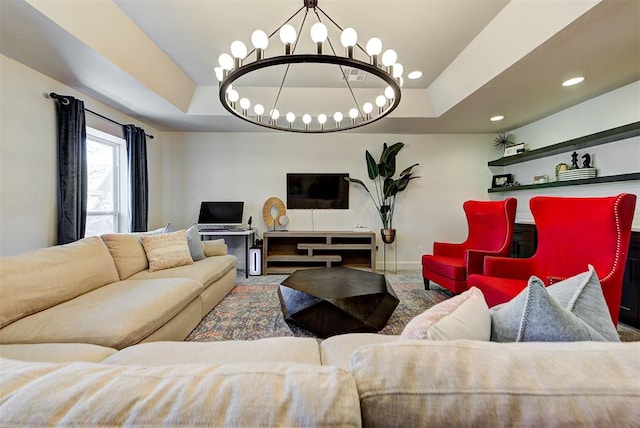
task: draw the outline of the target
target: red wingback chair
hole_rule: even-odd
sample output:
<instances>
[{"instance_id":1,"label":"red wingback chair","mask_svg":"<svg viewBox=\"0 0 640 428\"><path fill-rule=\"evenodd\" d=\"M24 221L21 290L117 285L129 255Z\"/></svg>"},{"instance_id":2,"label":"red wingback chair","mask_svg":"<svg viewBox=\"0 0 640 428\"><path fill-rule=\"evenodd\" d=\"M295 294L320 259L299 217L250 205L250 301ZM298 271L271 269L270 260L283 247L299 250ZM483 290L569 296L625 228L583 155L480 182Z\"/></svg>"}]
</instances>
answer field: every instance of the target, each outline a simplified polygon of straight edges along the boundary
<instances>
[{"instance_id":1,"label":"red wingback chair","mask_svg":"<svg viewBox=\"0 0 640 428\"><path fill-rule=\"evenodd\" d=\"M432 255L426 254L422 256L423 277L425 289L429 289L429 280L433 281L456 294L465 291L467 287L467 275L472 272L481 273L483 266L483 258L488 255L501 256L507 256L510 250L513 233L517 200L511 197L501 201L466 201L463 205L468 225L468 237L463 243L454 243L434 242Z\"/></svg>"},{"instance_id":2,"label":"red wingback chair","mask_svg":"<svg viewBox=\"0 0 640 428\"><path fill-rule=\"evenodd\" d=\"M593 266L599 278L612 320L617 323L622 290L622 284L636 199L635 194L621 194L616 196L579 198L567 197L535 197L530 200L530 207L538 232L538 245L534 256L522 259L490 257L485 258L483 274L470 275L468 283L481 289L489 306L493 306L510 300L526 287L528 278L534 274L547 285L586 271L588 263Z\"/></svg>"}]
</instances>

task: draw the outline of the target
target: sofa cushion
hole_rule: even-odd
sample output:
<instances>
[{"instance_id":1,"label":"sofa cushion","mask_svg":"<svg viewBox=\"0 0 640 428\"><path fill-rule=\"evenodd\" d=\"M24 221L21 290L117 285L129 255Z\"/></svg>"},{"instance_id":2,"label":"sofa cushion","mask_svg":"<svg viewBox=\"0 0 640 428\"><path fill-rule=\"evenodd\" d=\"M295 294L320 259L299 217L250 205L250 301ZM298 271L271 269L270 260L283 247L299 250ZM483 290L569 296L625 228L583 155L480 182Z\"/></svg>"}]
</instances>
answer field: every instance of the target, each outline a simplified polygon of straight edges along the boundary
<instances>
[{"instance_id":1,"label":"sofa cushion","mask_svg":"<svg viewBox=\"0 0 640 428\"><path fill-rule=\"evenodd\" d=\"M189 265L171 268L153 272L148 270L142 271L130 277L129 279L136 279L172 278L175 277L192 279L201 283L205 286L208 286L222 277L228 272L236 267L237 263L237 258L232 255L224 255L226 256L208 257Z\"/></svg>"},{"instance_id":2,"label":"sofa cushion","mask_svg":"<svg viewBox=\"0 0 640 428\"><path fill-rule=\"evenodd\" d=\"M193 261L201 260L205 258L202 242L198 229L197 224L193 223L190 227L186 229L187 240L189 251Z\"/></svg>"},{"instance_id":3,"label":"sofa cushion","mask_svg":"<svg viewBox=\"0 0 640 428\"><path fill-rule=\"evenodd\" d=\"M455 340L461 339L489 341L491 333L491 319L488 307L480 290L476 286L460 294L435 305L415 317L408 322L401 334L401 339Z\"/></svg>"},{"instance_id":4,"label":"sofa cushion","mask_svg":"<svg viewBox=\"0 0 640 428\"><path fill-rule=\"evenodd\" d=\"M118 280L118 273L107 248L99 237L89 237L73 243L36 250L19 255L0 258L0 328L22 318L46 309Z\"/></svg>"},{"instance_id":5,"label":"sofa cushion","mask_svg":"<svg viewBox=\"0 0 640 428\"><path fill-rule=\"evenodd\" d=\"M148 269L148 261L140 238L140 234L107 234L100 236L109 250L112 257L121 280L127 279L135 273Z\"/></svg>"},{"instance_id":6,"label":"sofa cushion","mask_svg":"<svg viewBox=\"0 0 640 428\"><path fill-rule=\"evenodd\" d=\"M188 427L228 426L232 427L265 426L361 427L359 399L354 380L348 373L337 368L305 364L275 363L252 363L216 365L188 364L157 366L126 366L90 363L56 364L32 363L4 360L0 364L0 421L1 426L50 426L53 420L59 426L94 426L107 427L124 426L157 427L163 426Z\"/></svg>"},{"instance_id":7,"label":"sofa cushion","mask_svg":"<svg viewBox=\"0 0 640 428\"><path fill-rule=\"evenodd\" d=\"M104 360L103 363L114 364L136 364L153 365L202 363L217 364L249 362L274 362L303 363L321 365L319 346L314 338L290 337L277 337L256 340L238 340L200 343L202 342L158 342L139 344L124 349Z\"/></svg>"},{"instance_id":8,"label":"sofa cushion","mask_svg":"<svg viewBox=\"0 0 640 428\"><path fill-rule=\"evenodd\" d=\"M611 322L607 306L601 294L600 305L585 305L593 309L594 314L579 312L580 316L602 320L608 320L614 333L605 335L554 299L542 281L533 275L529 280L527 288L507 303L496 306L491 309L491 340L499 342L522 341L578 341L585 340L602 341L606 340L619 341L619 337ZM573 288L577 283L583 291L585 283L589 281L590 276L587 271L587 275L580 275L578 279L557 284L551 287L561 286L561 295L567 287ZM606 323L599 321L591 323L606 331Z\"/></svg>"},{"instance_id":9,"label":"sofa cushion","mask_svg":"<svg viewBox=\"0 0 640 428\"><path fill-rule=\"evenodd\" d=\"M167 233L161 235L141 236L142 243L149 263L149 271L151 272L185 265L194 264L190 254L185 230L180 230L175 232Z\"/></svg>"},{"instance_id":10,"label":"sofa cushion","mask_svg":"<svg viewBox=\"0 0 640 428\"><path fill-rule=\"evenodd\" d=\"M227 254L227 246L224 239L216 239L214 240L208 240L202 241L204 252L206 257L218 256Z\"/></svg>"},{"instance_id":11,"label":"sofa cushion","mask_svg":"<svg viewBox=\"0 0 640 428\"><path fill-rule=\"evenodd\" d=\"M349 370L349 361L353 352L360 347L365 345L392 342L399 339L399 335L387 335L372 333L350 333L348 334L343 334L330 337L324 340L320 344L320 353L322 364L336 366L345 370Z\"/></svg>"},{"instance_id":12,"label":"sofa cushion","mask_svg":"<svg viewBox=\"0 0 640 428\"><path fill-rule=\"evenodd\" d=\"M439 426L478 426L485 427L510 426L636 426L640 415L637 404L640 400L640 342L502 343L474 341L398 341L393 343L364 346L355 351L351 360L351 371L356 381L360 396L363 425L372 427L393 425L400 427Z\"/></svg>"},{"instance_id":13,"label":"sofa cushion","mask_svg":"<svg viewBox=\"0 0 640 428\"><path fill-rule=\"evenodd\" d=\"M116 349L91 344L81 343L35 343L33 344L10 344L0 345L0 357L5 358L25 361L40 362L51 362L55 363L85 361L88 362L100 362L107 357L116 353Z\"/></svg>"},{"instance_id":14,"label":"sofa cushion","mask_svg":"<svg viewBox=\"0 0 640 428\"><path fill-rule=\"evenodd\" d=\"M202 283L182 278L156 279L152 281L128 280L112 283L73 299L14 322L0 331L0 343L56 343L65 342L90 343L119 349L137 343L154 332L178 314L198 296L203 288Z\"/></svg>"}]
</instances>

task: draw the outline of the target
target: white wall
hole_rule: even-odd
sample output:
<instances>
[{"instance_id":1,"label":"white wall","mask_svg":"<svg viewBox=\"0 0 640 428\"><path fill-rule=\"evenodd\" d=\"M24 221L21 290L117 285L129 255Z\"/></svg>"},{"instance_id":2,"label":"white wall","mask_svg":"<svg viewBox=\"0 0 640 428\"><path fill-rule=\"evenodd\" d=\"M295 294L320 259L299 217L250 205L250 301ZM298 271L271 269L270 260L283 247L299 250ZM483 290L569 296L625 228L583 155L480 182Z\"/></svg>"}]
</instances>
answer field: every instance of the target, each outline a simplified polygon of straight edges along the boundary
<instances>
[{"instance_id":1,"label":"white wall","mask_svg":"<svg viewBox=\"0 0 640 428\"><path fill-rule=\"evenodd\" d=\"M526 142L526 149L536 149L635 122L640 121L640 81L638 81L512 131L518 142ZM536 195L559 196L593 197L614 195L625 192L638 195L633 224L634 230L640 230L640 182L636 181L620 182L526 190L491 194L491 199L501 199L508 195L518 198L517 221L529 222L533 220L529 207L529 200ZM583 164L581 156L587 152L591 155L599 176L604 176L640 172L640 136L621 141L593 147L579 151L579 165ZM561 162L571 164L571 151L539 160L530 161L501 168L494 168L493 174L508 173L514 174L514 179L523 184L531 184L533 175L547 174L551 182L555 179L555 165Z\"/></svg>"},{"instance_id":2,"label":"white wall","mask_svg":"<svg viewBox=\"0 0 640 428\"><path fill-rule=\"evenodd\" d=\"M422 178L412 181L406 190L399 194L394 221L397 232L397 259L399 268L419 268L421 253L431 251L433 240L462 241L467 232L462 203L468 199L487 199L486 189L490 187L491 173L486 164L496 154L492 146L493 135L369 135L346 133L336 133L324 135L306 135L283 133L256 134L252 133L165 133L171 161L166 163L167 215L172 223L185 226L197 220L200 202L204 200L245 200L245 221L252 215L254 226L266 231L262 216L263 203L272 195L286 201L286 172L345 172L368 183L364 154L367 149L377 158L384 142L393 143L402 140L406 145L398 156L398 170L417 162L421 164L413 170ZM376 231L382 227L372 202L364 191L352 184L350 191L350 210L288 210L289 230L350 230L354 224L362 224ZM382 244L377 231L379 264L383 257ZM395 259L395 248L388 248L387 261Z\"/></svg>"},{"instance_id":3,"label":"white wall","mask_svg":"<svg viewBox=\"0 0 640 428\"><path fill-rule=\"evenodd\" d=\"M150 187L149 228L158 227L164 222L163 208L164 196L162 183L164 169L162 164L164 157L162 135L150 126L131 118L32 69L0 55L0 88L2 95L0 99L0 255L8 255L53 245L57 242L56 137L56 117L54 100L45 98L44 94L52 92L74 96L83 100L86 107L122 123L135 123L157 138L148 141L149 173ZM112 131L111 127L87 113L87 121L91 126Z\"/></svg>"}]
</instances>

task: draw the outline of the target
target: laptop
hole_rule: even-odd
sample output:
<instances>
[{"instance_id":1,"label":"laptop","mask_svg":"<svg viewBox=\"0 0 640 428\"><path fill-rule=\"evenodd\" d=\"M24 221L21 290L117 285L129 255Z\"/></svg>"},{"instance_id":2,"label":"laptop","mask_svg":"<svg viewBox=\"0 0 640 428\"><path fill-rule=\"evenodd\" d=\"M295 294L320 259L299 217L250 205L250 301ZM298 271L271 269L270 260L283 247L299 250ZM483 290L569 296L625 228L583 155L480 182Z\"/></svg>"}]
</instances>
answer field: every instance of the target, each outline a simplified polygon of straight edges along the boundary
<instances>
[{"instance_id":1,"label":"laptop","mask_svg":"<svg viewBox=\"0 0 640 428\"><path fill-rule=\"evenodd\" d=\"M211 201L201 202L200 210L197 224L200 231L229 230L237 230L242 228L243 224L243 216L244 202L233 202Z\"/></svg>"}]
</instances>

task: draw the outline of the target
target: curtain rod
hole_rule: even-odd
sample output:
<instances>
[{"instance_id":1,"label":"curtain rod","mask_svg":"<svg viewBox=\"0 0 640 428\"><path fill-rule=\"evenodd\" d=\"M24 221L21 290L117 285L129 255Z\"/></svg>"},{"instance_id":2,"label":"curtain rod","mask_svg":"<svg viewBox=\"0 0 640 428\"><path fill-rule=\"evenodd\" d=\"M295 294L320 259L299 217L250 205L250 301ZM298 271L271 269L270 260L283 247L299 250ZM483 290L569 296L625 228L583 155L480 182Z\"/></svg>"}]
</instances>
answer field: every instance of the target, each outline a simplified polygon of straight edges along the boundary
<instances>
[{"instance_id":1,"label":"curtain rod","mask_svg":"<svg viewBox=\"0 0 640 428\"><path fill-rule=\"evenodd\" d=\"M98 113L86 108L85 107L85 111L90 113L104 120L111 122L120 126L124 126L124 125L110 118ZM53 99L59 99L64 97L62 96L61 96L53 92L52 92L48 94L48 96ZM155 139L153 135L147 134L145 133L146 136L151 139Z\"/></svg>"}]
</instances>

